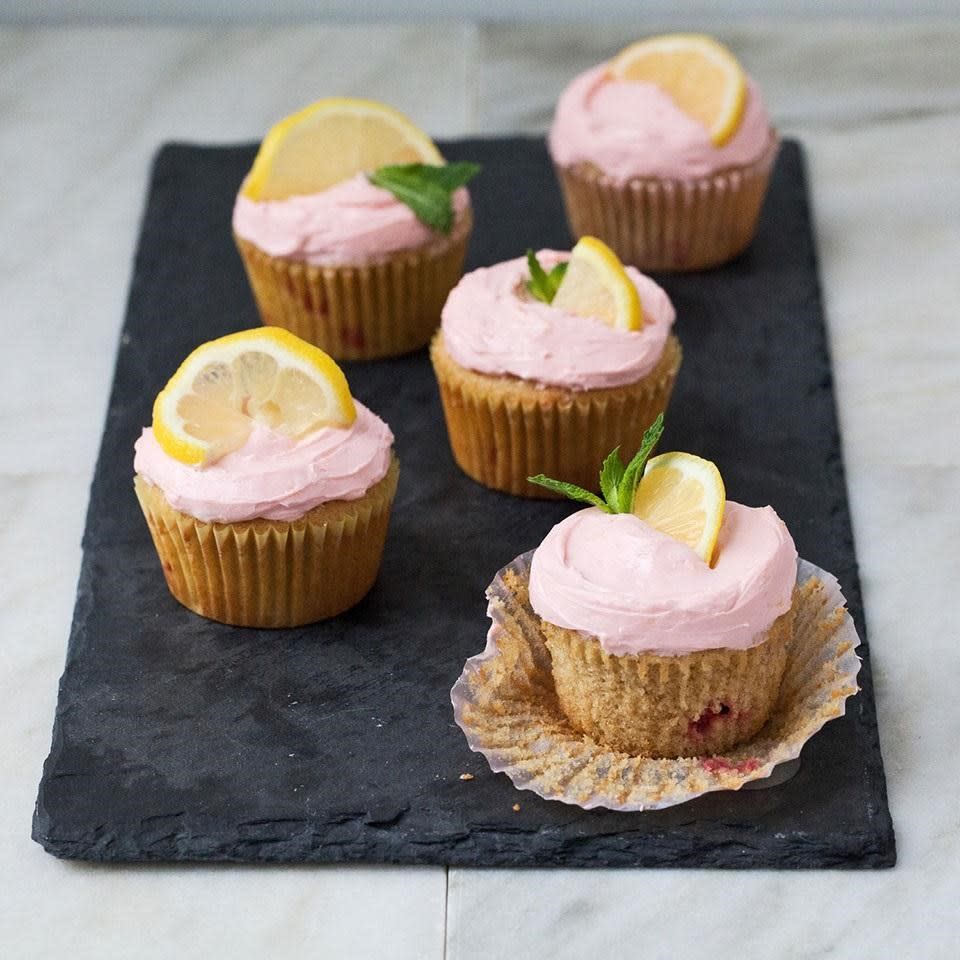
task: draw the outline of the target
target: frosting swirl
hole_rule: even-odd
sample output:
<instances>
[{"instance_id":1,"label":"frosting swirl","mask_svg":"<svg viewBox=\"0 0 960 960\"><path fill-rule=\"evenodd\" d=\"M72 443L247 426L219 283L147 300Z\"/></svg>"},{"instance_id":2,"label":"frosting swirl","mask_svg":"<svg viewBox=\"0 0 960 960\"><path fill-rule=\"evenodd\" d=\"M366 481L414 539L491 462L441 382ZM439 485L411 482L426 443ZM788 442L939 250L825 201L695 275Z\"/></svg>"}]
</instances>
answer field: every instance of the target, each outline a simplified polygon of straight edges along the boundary
<instances>
[{"instance_id":1,"label":"frosting swirl","mask_svg":"<svg viewBox=\"0 0 960 960\"><path fill-rule=\"evenodd\" d=\"M355 401L357 416L350 428L324 427L297 442L255 421L245 445L202 469L177 461L163 451L150 428L145 428L135 445L134 471L161 489L171 506L202 521L237 522L258 518L291 521L327 501L357 499L386 475L390 465L393 435L386 423L360 403Z\"/></svg>"},{"instance_id":2,"label":"frosting swirl","mask_svg":"<svg viewBox=\"0 0 960 960\"><path fill-rule=\"evenodd\" d=\"M278 201L257 201L239 193L233 211L233 228L237 235L249 241L268 254L318 265L359 264L373 261L395 252L423 246L442 237L417 219L411 209L386 190L371 184L365 175L361 173L324 191L315 194L294 196ZM452 199L456 217L460 220L470 204L468 190L461 188L454 192Z\"/></svg>"},{"instance_id":3,"label":"frosting swirl","mask_svg":"<svg viewBox=\"0 0 960 960\"><path fill-rule=\"evenodd\" d=\"M644 321L641 331L617 330L597 319L576 316L529 297L524 286L529 274L525 258L519 258L476 270L464 276L450 294L442 312L443 343L450 356L462 366L485 374L510 375L543 384L578 390L615 387L640 380L654 369L661 357L676 313L666 293L652 280L632 267L625 268L641 299ZM536 257L547 270L570 254L542 249Z\"/></svg>"},{"instance_id":4,"label":"frosting swirl","mask_svg":"<svg viewBox=\"0 0 960 960\"><path fill-rule=\"evenodd\" d=\"M577 75L560 96L548 139L553 160L563 167L589 161L614 181L623 182L633 178L652 177L671 179L689 179L709 175L725 168L747 165L759 159L771 141L770 119L756 83L748 78L746 102L740 124L729 141L718 147L712 142L705 126L682 111L667 93L654 84L616 80L609 75L605 63Z\"/></svg>"},{"instance_id":5,"label":"frosting swirl","mask_svg":"<svg viewBox=\"0 0 960 960\"><path fill-rule=\"evenodd\" d=\"M530 575L530 601L535 612L547 622L596 637L606 651L617 656L643 652L673 656L713 648L745 649L760 643L773 622L790 608L796 576L797 552L788 530L771 507L753 508L727 501L713 568L684 544L660 532L632 514L607 514L593 507L577 512L554 527L534 553Z\"/></svg>"}]
</instances>

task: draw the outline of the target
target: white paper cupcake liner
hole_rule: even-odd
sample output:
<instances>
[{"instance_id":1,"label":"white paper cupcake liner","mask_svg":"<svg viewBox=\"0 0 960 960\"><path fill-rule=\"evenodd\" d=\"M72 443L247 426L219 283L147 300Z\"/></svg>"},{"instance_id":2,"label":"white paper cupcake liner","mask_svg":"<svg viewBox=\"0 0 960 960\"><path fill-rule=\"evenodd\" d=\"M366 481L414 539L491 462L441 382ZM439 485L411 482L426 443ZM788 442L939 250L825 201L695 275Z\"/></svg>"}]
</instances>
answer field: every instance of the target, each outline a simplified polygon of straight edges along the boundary
<instances>
[{"instance_id":1,"label":"white paper cupcake liner","mask_svg":"<svg viewBox=\"0 0 960 960\"><path fill-rule=\"evenodd\" d=\"M524 581L528 578L532 550L502 569L487 589L488 613L492 622L484 652L469 659L451 693L456 721L465 733L470 749L483 754L494 772L505 772L517 788L530 790L544 798L590 808L601 807L624 812L663 809L716 790L738 790L745 785L771 776L775 768L798 758L805 743L830 720L844 715L846 699L856 693L860 660L854 651L860 642L836 577L801 559L798 565L794 635L778 702L769 721L755 738L720 756L671 759L636 757L610 750L571 729L559 709L553 689L549 655L535 613L503 581L508 570ZM793 765L777 770L776 782L787 779Z\"/></svg>"}]
</instances>

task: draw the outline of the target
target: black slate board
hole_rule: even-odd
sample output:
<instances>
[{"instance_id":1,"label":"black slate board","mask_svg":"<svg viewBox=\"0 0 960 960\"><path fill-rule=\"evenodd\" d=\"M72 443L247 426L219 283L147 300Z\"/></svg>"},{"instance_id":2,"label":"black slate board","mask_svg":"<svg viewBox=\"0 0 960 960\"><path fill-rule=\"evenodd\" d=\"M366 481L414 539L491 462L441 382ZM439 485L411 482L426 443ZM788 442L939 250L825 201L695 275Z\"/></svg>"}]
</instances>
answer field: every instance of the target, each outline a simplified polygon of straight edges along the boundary
<instances>
[{"instance_id":1,"label":"black slate board","mask_svg":"<svg viewBox=\"0 0 960 960\"><path fill-rule=\"evenodd\" d=\"M202 341L258 322L229 229L232 201L254 149L170 145L157 155L99 460L91 493L78 595L53 733L35 812L33 837L58 856L91 860L356 861L487 865L794 867L883 867L895 861L866 644L859 696L805 748L799 773L779 788L711 796L665 811L636 814L585 811L519 792L470 750L453 720L448 694L466 658L483 648L486 628L484 589L498 567L535 544L573 505L522 501L485 490L457 472L448 450L438 397L426 353L347 368L354 393L392 424L403 470L381 576L369 597L344 617L308 628L274 632L224 627L189 614L169 596L132 489L132 442L150 418L152 398L187 352ZM732 499L775 506L795 537L801 555L838 575L861 636L865 635L801 150L788 141L779 158L758 238L749 252L720 271L661 278L677 307L685 358L662 447L690 449L718 461ZM476 227L468 266L489 264L537 246L569 247L560 200L542 141L499 138L446 144L447 157L480 160L486 169L475 185Z\"/></svg>"}]
</instances>

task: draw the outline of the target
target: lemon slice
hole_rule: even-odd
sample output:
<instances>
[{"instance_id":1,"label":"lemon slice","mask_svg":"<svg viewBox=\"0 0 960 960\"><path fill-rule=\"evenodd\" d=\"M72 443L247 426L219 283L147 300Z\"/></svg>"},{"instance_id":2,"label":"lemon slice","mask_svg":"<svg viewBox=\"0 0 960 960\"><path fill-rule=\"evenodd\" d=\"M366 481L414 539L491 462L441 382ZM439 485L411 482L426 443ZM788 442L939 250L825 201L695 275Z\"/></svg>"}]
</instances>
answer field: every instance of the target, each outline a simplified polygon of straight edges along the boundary
<instances>
[{"instance_id":1,"label":"lemon slice","mask_svg":"<svg viewBox=\"0 0 960 960\"><path fill-rule=\"evenodd\" d=\"M688 453L674 452L660 455L649 460L635 494L632 512L658 530L688 545L708 564L712 563L725 508L725 489L719 470L712 462Z\"/></svg>"},{"instance_id":2,"label":"lemon slice","mask_svg":"<svg viewBox=\"0 0 960 960\"><path fill-rule=\"evenodd\" d=\"M260 328L229 335L203 344L188 356L156 399L153 410L153 432L162 449L173 458L191 465L205 465L244 445L256 420L295 440L323 426L349 427L357 415L346 379L337 364L323 351L281 328Z\"/></svg>"},{"instance_id":3,"label":"lemon slice","mask_svg":"<svg viewBox=\"0 0 960 960\"><path fill-rule=\"evenodd\" d=\"M371 172L387 164L424 163L440 166L444 160L430 137L399 112L375 101L351 98L326 98L314 103L280 121L266 135L242 188L244 195L258 201L281 200L290 196L318 193L361 172Z\"/></svg>"},{"instance_id":4,"label":"lemon slice","mask_svg":"<svg viewBox=\"0 0 960 960\"><path fill-rule=\"evenodd\" d=\"M738 61L725 46L708 36L693 34L670 34L639 41L626 48L609 63L609 73L620 80L655 84L671 96L681 110L704 125L715 145L720 146L727 142L739 126L745 106L747 89L746 76Z\"/></svg>"},{"instance_id":5,"label":"lemon slice","mask_svg":"<svg viewBox=\"0 0 960 960\"><path fill-rule=\"evenodd\" d=\"M596 318L617 329L635 331L642 329L643 319L641 302L635 287L615 253L596 237L584 236L573 249L564 276L552 301L552 306L580 316Z\"/></svg>"}]
</instances>

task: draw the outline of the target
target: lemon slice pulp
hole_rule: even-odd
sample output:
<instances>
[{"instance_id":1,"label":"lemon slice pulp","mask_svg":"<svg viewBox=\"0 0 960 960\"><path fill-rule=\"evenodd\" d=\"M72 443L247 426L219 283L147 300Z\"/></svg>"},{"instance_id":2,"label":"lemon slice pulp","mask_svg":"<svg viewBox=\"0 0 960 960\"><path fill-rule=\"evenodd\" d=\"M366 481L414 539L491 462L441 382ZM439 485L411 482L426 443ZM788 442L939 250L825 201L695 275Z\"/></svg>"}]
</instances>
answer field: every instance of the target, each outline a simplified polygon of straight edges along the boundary
<instances>
[{"instance_id":1,"label":"lemon slice pulp","mask_svg":"<svg viewBox=\"0 0 960 960\"><path fill-rule=\"evenodd\" d=\"M186 464L205 465L244 445L255 420L295 440L323 426L349 427L357 415L345 376L335 362L323 351L281 328L260 328L229 335L203 344L189 355L157 397L153 409L153 432L161 448L170 456Z\"/></svg>"},{"instance_id":2,"label":"lemon slice pulp","mask_svg":"<svg viewBox=\"0 0 960 960\"><path fill-rule=\"evenodd\" d=\"M353 98L326 98L318 101L287 117L272 127L264 139L242 189L244 195L258 201L281 200L294 195L304 195L320 192L361 172L372 172L383 165L412 163L443 164L444 160L432 140L400 112L375 101Z\"/></svg>"},{"instance_id":3,"label":"lemon slice pulp","mask_svg":"<svg viewBox=\"0 0 960 960\"><path fill-rule=\"evenodd\" d=\"M688 545L707 563L712 565L725 507L725 489L719 470L712 462L688 453L674 452L660 455L649 460L635 494L632 512L658 530Z\"/></svg>"},{"instance_id":4,"label":"lemon slice pulp","mask_svg":"<svg viewBox=\"0 0 960 960\"><path fill-rule=\"evenodd\" d=\"M609 64L609 73L619 80L653 83L669 94L682 111L702 123L707 129L714 144L720 147L731 138L739 125L745 108L747 87L746 76L738 61L726 47L711 37L695 34L671 34L646 39L633 44L622 51Z\"/></svg>"},{"instance_id":5,"label":"lemon slice pulp","mask_svg":"<svg viewBox=\"0 0 960 960\"><path fill-rule=\"evenodd\" d=\"M579 316L596 318L616 329L635 331L642 329L643 318L641 301L634 285L616 254L605 244L595 237L585 236L573 248L564 277L552 302L553 306Z\"/></svg>"}]
</instances>

